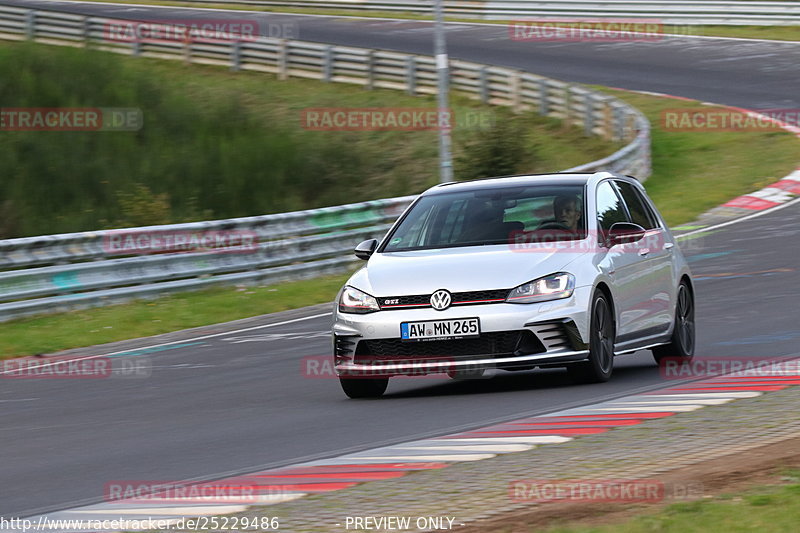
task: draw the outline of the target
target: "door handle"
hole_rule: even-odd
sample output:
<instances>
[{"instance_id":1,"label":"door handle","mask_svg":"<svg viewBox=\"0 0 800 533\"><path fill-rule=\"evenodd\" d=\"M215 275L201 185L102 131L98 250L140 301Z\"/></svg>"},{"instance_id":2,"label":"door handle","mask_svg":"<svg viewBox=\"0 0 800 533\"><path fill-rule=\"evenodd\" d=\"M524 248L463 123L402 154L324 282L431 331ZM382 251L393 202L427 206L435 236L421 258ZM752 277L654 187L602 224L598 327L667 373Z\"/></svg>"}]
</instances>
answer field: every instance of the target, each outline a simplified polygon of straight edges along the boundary
<instances>
[{"instance_id":1,"label":"door handle","mask_svg":"<svg viewBox=\"0 0 800 533\"><path fill-rule=\"evenodd\" d=\"M669 242L664 244L663 249L667 250L671 250L674 246L674 243Z\"/></svg>"},{"instance_id":2,"label":"door handle","mask_svg":"<svg viewBox=\"0 0 800 533\"><path fill-rule=\"evenodd\" d=\"M648 248L644 248L638 251L639 255L643 257L647 256L650 252L650 249Z\"/></svg>"}]
</instances>

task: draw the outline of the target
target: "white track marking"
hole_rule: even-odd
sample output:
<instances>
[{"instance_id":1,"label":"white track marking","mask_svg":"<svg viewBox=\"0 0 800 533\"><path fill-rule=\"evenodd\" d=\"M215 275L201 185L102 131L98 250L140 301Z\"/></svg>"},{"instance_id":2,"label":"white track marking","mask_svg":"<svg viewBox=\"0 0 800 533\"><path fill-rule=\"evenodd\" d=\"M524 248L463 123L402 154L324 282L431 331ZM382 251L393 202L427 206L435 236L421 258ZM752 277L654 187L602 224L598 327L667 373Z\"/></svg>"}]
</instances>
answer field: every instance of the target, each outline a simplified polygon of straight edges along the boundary
<instances>
[{"instance_id":1,"label":"white track marking","mask_svg":"<svg viewBox=\"0 0 800 533\"><path fill-rule=\"evenodd\" d=\"M461 444L454 443L450 445L417 445L401 446L397 448L400 450L415 450L436 451L440 450L445 451L484 452L493 453L506 453L526 451L534 448L534 445L526 444L473 444L469 443Z\"/></svg>"},{"instance_id":2,"label":"white track marking","mask_svg":"<svg viewBox=\"0 0 800 533\"><path fill-rule=\"evenodd\" d=\"M188 514L199 516L211 516L221 514L239 513L247 510L249 506L245 505L210 506L202 504L198 504L198 506L170 507L144 507L140 504L132 503L125 508L104 509L100 508L70 511L74 513L83 515L112 514L116 516L134 515L173 516L179 517Z\"/></svg>"},{"instance_id":3,"label":"white track marking","mask_svg":"<svg viewBox=\"0 0 800 533\"><path fill-rule=\"evenodd\" d=\"M445 439L439 439L444 441L465 442L487 443L504 442L514 442L536 444L558 444L574 440L570 437L566 437L557 435L546 435L544 436L509 436L505 437L501 436L493 437L473 437L459 438L457 437Z\"/></svg>"},{"instance_id":4,"label":"white track marking","mask_svg":"<svg viewBox=\"0 0 800 533\"><path fill-rule=\"evenodd\" d=\"M647 406L680 405L720 405L734 400L734 398L710 398L706 399L698 398L686 399L646 401L635 400L620 402L611 402L606 405L616 407Z\"/></svg>"},{"instance_id":5,"label":"white track marking","mask_svg":"<svg viewBox=\"0 0 800 533\"><path fill-rule=\"evenodd\" d=\"M582 414L634 414L640 412L654 412L654 406L633 406L629 407L623 406L609 407L599 407L599 406L579 411ZM659 410L673 412L689 412L704 407L701 405L684 405L662 404L657 406ZM608 405L606 404L598 404L601 405Z\"/></svg>"},{"instance_id":6,"label":"white track marking","mask_svg":"<svg viewBox=\"0 0 800 533\"><path fill-rule=\"evenodd\" d=\"M760 396L764 393L759 392L746 391L744 392L705 393L695 393L665 394L643 395L642 398L663 398L667 399L694 398L728 398L732 399L749 398Z\"/></svg>"},{"instance_id":7,"label":"white track marking","mask_svg":"<svg viewBox=\"0 0 800 533\"><path fill-rule=\"evenodd\" d=\"M753 219L796 204L800 201L800 197L786 203L775 206L740 218L691 231L677 236L676 239L681 239L696 234L706 232L725 227L747 220Z\"/></svg>"}]
</instances>

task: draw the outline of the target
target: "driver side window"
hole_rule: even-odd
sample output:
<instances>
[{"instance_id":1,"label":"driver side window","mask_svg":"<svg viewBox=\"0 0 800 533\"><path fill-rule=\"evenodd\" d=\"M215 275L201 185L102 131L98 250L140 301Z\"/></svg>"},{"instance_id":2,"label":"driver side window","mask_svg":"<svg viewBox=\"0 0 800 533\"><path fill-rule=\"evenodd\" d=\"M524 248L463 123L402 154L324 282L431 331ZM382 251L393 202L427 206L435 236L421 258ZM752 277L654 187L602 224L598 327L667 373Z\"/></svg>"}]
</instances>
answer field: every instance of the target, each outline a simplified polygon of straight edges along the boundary
<instances>
[{"instance_id":1,"label":"driver side window","mask_svg":"<svg viewBox=\"0 0 800 533\"><path fill-rule=\"evenodd\" d=\"M598 227L601 233L607 232L615 222L629 222L625 209L619 197L609 181L604 181L597 187L597 215Z\"/></svg>"}]
</instances>

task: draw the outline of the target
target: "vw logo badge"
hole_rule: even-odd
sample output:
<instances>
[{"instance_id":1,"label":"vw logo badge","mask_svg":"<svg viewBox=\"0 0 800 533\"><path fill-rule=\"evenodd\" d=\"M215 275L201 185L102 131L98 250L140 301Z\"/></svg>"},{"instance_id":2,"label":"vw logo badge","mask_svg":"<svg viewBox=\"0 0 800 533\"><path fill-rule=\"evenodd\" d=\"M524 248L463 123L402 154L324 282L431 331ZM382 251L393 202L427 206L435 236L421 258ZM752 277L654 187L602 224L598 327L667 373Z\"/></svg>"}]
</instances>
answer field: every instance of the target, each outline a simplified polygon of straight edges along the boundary
<instances>
[{"instance_id":1,"label":"vw logo badge","mask_svg":"<svg viewBox=\"0 0 800 533\"><path fill-rule=\"evenodd\" d=\"M431 295L430 302L433 308L437 310L444 310L448 308L451 304L451 294L446 290L437 290Z\"/></svg>"}]
</instances>

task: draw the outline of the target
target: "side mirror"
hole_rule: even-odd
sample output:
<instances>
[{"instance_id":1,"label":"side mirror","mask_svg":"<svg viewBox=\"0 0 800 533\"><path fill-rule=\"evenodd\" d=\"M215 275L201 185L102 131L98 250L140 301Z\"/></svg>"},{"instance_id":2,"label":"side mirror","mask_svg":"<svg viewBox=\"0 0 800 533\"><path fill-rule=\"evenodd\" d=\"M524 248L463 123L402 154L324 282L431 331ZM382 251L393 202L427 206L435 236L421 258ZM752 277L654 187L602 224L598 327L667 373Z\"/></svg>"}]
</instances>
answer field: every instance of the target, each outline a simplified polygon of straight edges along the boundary
<instances>
[{"instance_id":1,"label":"side mirror","mask_svg":"<svg viewBox=\"0 0 800 533\"><path fill-rule=\"evenodd\" d=\"M354 252L356 256L360 259L364 260L368 260L372 255L377 247L378 243L377 239L370 239L360 243L360 244L356 246Z\"/></svg>"},{"instance_id":2,"label":"side mirror","mask_svg":"<svg viewBox=\"0 0 800 533\"><path fill-rule=\"evenodd\" d=\"M637 242L643 238L646 232L644 228L636 224L624 222L613 223L607 235L606 242L608 249L618 244L632 243Z\"/></svg>"}]
</instances>

